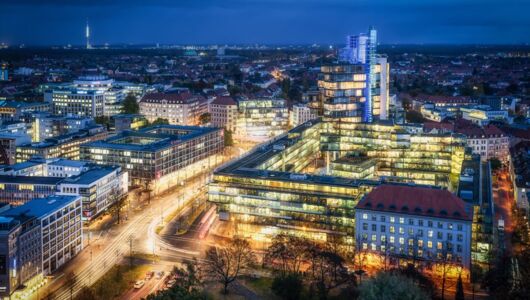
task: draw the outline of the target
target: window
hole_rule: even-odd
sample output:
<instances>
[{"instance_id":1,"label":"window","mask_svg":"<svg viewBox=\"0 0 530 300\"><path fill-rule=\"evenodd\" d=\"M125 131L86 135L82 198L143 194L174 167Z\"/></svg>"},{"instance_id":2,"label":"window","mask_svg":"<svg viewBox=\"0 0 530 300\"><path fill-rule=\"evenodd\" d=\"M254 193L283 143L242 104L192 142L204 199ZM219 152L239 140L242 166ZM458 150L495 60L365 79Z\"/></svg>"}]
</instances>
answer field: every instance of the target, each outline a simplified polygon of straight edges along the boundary
<instances>
[{"instance_id":1,"label":"window","mask_svg":"<svg viewBox=\"0 0 530 300\"><path fill-rule=\"evenodd\" d=\"M371 220L373 221L377 221L377 216L374 214L371 215Z\"/></svg>"},{"instance_id":2,"label":"window","mask_svg":"<svg viewBox=\"0 0 530 300\"><path fill-rule=\"evenodd\" d=\"M405 238L401 237L399 239L399 244L403 245L404 243L404 239Z\"/></svg>"},{"instance_id":3,"label":"window","mask_svg":"<svg viewBox=\"0 0 530 300\"><path fill-rule=\"evenodd\" d=\"M457 229L458 231L462 231L463 229L463 228L462 224L458 224L457 227Z\"/></svg>"},{"instance_id":4,"label":"window","mask_svg":"<svg viewBox=\"0 0 530 300\"><path fill-rule=\"evenodd\" d=\"M432 248L432 241L428 241L427 243L427 247L430 248Z\"/></svg>"},{"instance_id":5,"label":"window","mask_svg":"<svg viewBox=\"0 0 530 300\"><path fill-rule=\"evenodd\" d=\"M395 241L395 240L394 236L390 236L390 243L394 243Z\"/></svg>"},{"instance_id":6,"label":"window","mask_svg":"<svg viewBox=\"0 0 530 300\"><path fill-rule=\"evenodd\" d=\"M438 250L442 250L443 247L442 242L437 242L437 248Z\"/></svg>"},{"instance_id":7,"label":"window","mask_svg":"<svg viewBox=\"0 0 530 300\"><path fill-rule=\"evenodd\" d=\"M453 230L453 224L452 223L448 223L447 226L449 230Z\"/></svg>"},{"instance_id":8,"label":"window","mask_svg":"<svg viewBox=\"0 0 530 300\"><path fill-rule=\"evenodd\" d=\"M443 232L437 232L437 237L438 239L442 239L443 237Z\"/></svg>"},{"instance_id":9,"label":"window","mask_svg":"<svg viewBox=\"0 0 530 300\"><path fill-rule=\"evenodd\" d=\"M463 240L463 235L462 234L458 234L457 237L457 241L462 242Z\"/></svg>"},{"instance_id":10,"label":"window","mask_svg":"<svg viewBox=\"0 0 530 300\"><path fill-rule=\"evenodd\" d=\"M408 245L411 247L414 246L414 240L413 239L409 239L408 241Z\"/></svg>"},{"instance_id":11,"label":"window","mask_svg":"<svg viewBox=\"0 0 530 300\"><path fill-rule=\"evenodd\" d=\"M462 245L458 244L457 245L457 252L462 252Z\"/></svg>"},{"instance_id":12,"label":"window","mask_svg":"<svg viewBox=\"0 0 530 300\"><path fill-rule=\"evenodd\" d=\"M405 220L403 217L400 217L399 219L399 223L402 224L404 224Z\"/></svg>"},{"instance_id":13,"label":"window","mask_svg":"<svg viewBox=\"0 0 530 300\"><path fill-rule=\"evenodd\" d=\"M429 230L428 233L428 237L431 238L433 237L433 230Z\"/></svg>"},{"instance_id":14,"label":"window","mask_svg":"<svg viewBox=\"0 0 530 300\"><path fill-rule=\"evenodd\" d=\"M381 233L382 232L386 232L386 225L381 225L380 228Z\"/></svg>"},{"instance_id":15,"label":"window","mask_svg":"<svg viewBox=\"0 0 530 300\"><path fill-rule=\"evenodd\" d=\"M371 234L371 240L375 242L377 239L377 235L373 234L372 236Z\"/></svg>"},{"instance_id":16,"label":"window","mask_svg":"<svg viewBox=\"0 0 530 300\"><path fill-rule=\"evenodd\" d=\"M421 247L419 248L423 247L423 240L418 240L418 247Z\"/></svg>"},{"instance_id":17,"label":"window","mask_svg":"<svg viewBox=\"0 0 530 300\"><path fill-rule=\"evenodd\" d=\"M381 222L386 222L386 216L381 216L380 219Z\"/></svg>"},{"instance_id":18,"label":"window","mask_svg":"<svg viewBox=\"0 0 530 300\"><path fill-rule=\"evenodd\" d=\"M409 227L408 233L410 236L414 235L414 229L410 228Z\"/></svg>"},{"instance_id":19,"label":"window","mask_svg":"<svg viewBox=\"0 0 530 300\"><path fill-rule=\"evenodd\" d=\"M424 221L422 220L418 220L418 226L424 226Z\"/></svg>"},{"instance_id":20,"label":"window","mask_svg":"<svg viewBox=\"0 0 530 300\"><path fill-rule=\"evenodd\" d=\"M423 236L423 229L418 229L417 234L420 238L421 237Z\"/></svg>"},{"instance_id":21,"label":"window","mask_svg":"<svg viewBox=\"0 0 530 300\"><path fill-rule=\"evenodd\" d=\"M382 235L380 238L382 243L386 242L386 235Z\"/></svg>"},{"instance_id":22,"label":"window","mask_svg":"<svg viewBox=\"0 0 530 300\"><path fill-rule=\"evenodd\" d=\"M362 219L367 220L368 218L368 214L364 213L362 215Z\"/></svg>"},{"instance_id":23,"label":"window","mask_svg":"<svg viewBox=\"0 0 530 300\"><path fill-rule=\"evenodd\" d=\"M409 221L409 225L414 225L414 219L410 218Z\"/></svg>"},{"instance_id":24,"label":"window","mask_svg":"<svg viewBox=\"0 0 530 300\"><path fill-rule=\"evenodd\" d=\"M453 234L451 233L447 233L447 240L452 241L453 237Z\"/></svg>"},{"instance_id":25,"label":"window","mask_svg":"<svg viewBox=\"0 0 530 300\"><path fill-rule=\"evenodd\" d=\"M362 226L363 230L368 230L368 224L367 223L363 223Z\"/></svg>"},{"instance_id":26,"label":"window","mask_svg":"<svg viewBox=\"0 0 530 300\"><path fill-rule=\"evenodd\" d=\"M390 226L389 231L391 233L395 233L395 227L394 226Z\"/></svg>"},{"instance_id":27,"label":"window","mask_svg":"<svg viewBox=\"0 0 530 300\"><path fill-rule=\"evenodd\" d=\"M391 223L395 223L395 217L390 217L390 221Z\"/></svg>"},{"instance_id":28,"label":"window","mask_svg":"<svg viewBox=\"0 0 530 300\"><path fill-rule=\"evenodd\" d=\"M399 234L404 234L404 230L405 231L403 227L399 227Z\"/></svg>"},{"instance_id":29,"label":"window","mask_svg":"<svg viewBox=\"0 0 530 300\"><path fill-rule=\"evenodd\" d=\"M377 229L376 228L376 224L372 224L371 228L372 226L372 231L374 231L374 233Z\"/></svg>"},{"instance_id":30,"label":"window","mask_svg":"<svg viewBox=\"0 0 530 300\"><path fill-rule=\"evenodd\" d=\"M428 221L428 225L426 226L430 227L433 227L433 222L432 221Z\"/></svg>"},{"instance_id":31,"label":"window","mask_svg":"<svg viewBox=\"0 0 530 300\"><path fill-rule=\"evenodd\" d=\"M441 222L437 222L437 227L441 229L443 228L443 223Z\"/></svg>"}]
</instances>

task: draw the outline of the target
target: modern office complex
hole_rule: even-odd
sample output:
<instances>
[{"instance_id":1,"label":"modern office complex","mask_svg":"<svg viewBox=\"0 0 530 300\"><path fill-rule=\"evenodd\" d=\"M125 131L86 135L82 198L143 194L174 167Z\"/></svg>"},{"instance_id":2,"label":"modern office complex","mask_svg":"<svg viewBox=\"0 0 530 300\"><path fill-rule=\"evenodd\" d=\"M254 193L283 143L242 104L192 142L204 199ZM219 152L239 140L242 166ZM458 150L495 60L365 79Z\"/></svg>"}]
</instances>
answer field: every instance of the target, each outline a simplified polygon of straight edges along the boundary
<instances>
[{"instance_id":1,"label":"modern office complex","mask_svg":"<svg viewBox=\"0 0 530 300\"><path fill-rule=\"evenodd\" d=\"M208 112L208 107L207 100L203 97L199 95L195 95L188 92L179 92L177 93L153 93L147 94L139 101L140 110L140 114L144 115L150 122L152 122L159 118L168 120L170 125L199 125L199 117L203 114Z\"/></svg>"},{"instance_id":2,"label":"modern office complex","mask_svg":"<svg viewBox=\"0 0 530 300\"><path fill-rule=\"evenodd\" d=\"M38 113L33 115L34 117L32 127L32 142L39 142L46 139L74 132L91 127L95 125L94 119L89 117L69 116L55 116L48 113Z\"/></svg>"},{"instance_id":3,"label":"modern office complex","mask_svg":"<svg viewBox=\"0 0 530 300\"><path fill-rule=\"evenodd\" d=\"M46 112L50 111L50 104L43 102L31 102L9 101L0 101L0 121L4 122L23 121L28 120L32 113L39 112Z\"/></svg>"},{"instance_id":4,"label":"modern office complex","mask_svg":"<svg viewBox=\"0 0 530 300\"><path fill-rule=\"evenodd\" d=\"M104 109L105 97L104 92L96 90L80 90L71 88L73 89L67 89L55 90L46 92L44 96L46 101L52 104L53 108L53 113L57 115L71 115L91 117L99 117L104 115Z\"/></svg>"},{"instance_id":5,"label":"modern office complex","mask_svg":"<svg viewBox=\"0 0 530 300\"><path fill-rule=\"evenodd\" d=\"M224 147L223 129L214 128L170 125L159 125L135 131L125 131L104 141L98 141L81 145L81 159L91 161L97 164L110 165L118 165L128 172L130 184L135 185L146 185L151 187L155 193L161 192L181 182L185 179L203 170L206 166L215 164Z\"/></svg>"},{"instance_id":6,"label":"modern office complex","mask_svg":"<svg viewBox=\"0 0 530 300\"><path fill-rule=\"evenodd\" d=\"M244 139L263 141L284 133L288 129L289 115L286 100L282 99L273 99L265 98L263 99L243 99L238 102L239 106L239 114L237 128L237 135Z\"/></svg>"},{"instance_id":7,"label":"modern office complex","mask_svg":"<svg viewBox=\"0 0 530 300\"><path fill-rule=\"evenodd\" d=\"M40 142L23 144L16 147L16 162L23 162L35 157L46 159L63 157L62 158L77 160L79 159L79 149L80 145L89 142L103 139L107 137L107 132L103 126L99 125L93 125L91 127L75 132L51 138L46 139Z\"/></svg>"},{"instance_id":8,"label":"modern office complex","mask_svg":"<svg viewBox=\"0 0 530 300\"><path fill-rule=\"evenodd\" d=\"M87 221L92 219L104 211L109 207L127 195L128 189L128 172L122 172L121 167L114 167L109 166L105 167L98 167L92 168L80 174L66 178L58 185L59 194L64 195L79 195L82 197L83 212L83 220Z\"/></svg>"},{"instance_id":9,"label":"modern office complex","mask_svg":"<svg viewBox=\"0 0 530 300\"><path fill-rule=\"evenodd\" d=\"M11 218L20 220L26 218L36 218L37 223L40 230L39 235L40 239L38 245L42 247L36 252L41 254L41 265L33 266L44 276L50 274L75 256L81 251L83 246L82 239L82 225L81 214L82 210L81 199L79 196L58 196L54 195L45 198L35 199L21 206L16 207L0 213L0 217ZM17 262L13 263L16 267Z\"/></svg>"},{"instance_id":10,"label":"modern office complex","mask_svg":"<svg viewBox=\"0 0 530 300\"><path fill-rule=\"evenodd\" d=\"M7 203L13 205L21 205L35 198L42 198L57 193L57 187L62 178L38 176L20 176L0 175L0 203Z\"/></svg>"},{"instance_id":11,"label":"modern office complex","mask_svg":"<svg viewBox=\"0 0 530 300\"><path fill-rule=\"evenodd\" d=\"M410 186L382 185L377 187L363 197L356 206L356 239L357 245L360 249L391 257L418 261L437 262L449 262L460 265L469 269L471 261L471 240L472 218L471 212L466 210L466 206L462 200L448 191L435 188Z\"/></svg>"},{"instance_id":12,"label":"modern office complex","mask_svg":"<svg viewBox=\"0 0 530 300\"><path fill-rule=\"evenodd\" d=\"M315 239L326 240L329 235L344 237L345 242L353 242L355 229L355 207L360 199L369 191L383 182L393 182L397 184L435 184L456 190L464 153L465 142L452 135L426 135L408 132L396 125L330 122L318 119L303 124L257 148L246 156L217 169L209 188L209 201L217 204L221 219L236 221L240 230L268 235L282 231L287 231L305 235ZM365 156L365 160L347 158L351 156ZM367 175L364 168L372 169L374 173Z\"/></svg>"},{"instance_id":13,"label":"modern office complex","mask_svg":"<svg viewBox=\"0 0 530 300\"><path fill-rule=\"evenodd\" d=\"M376 30L371 28L368 34L362 34L358 36L347 36L347 46L340 51L338 63L322 66L318 82L318 86L321 93L316 102L312 102L311 106L319 115L349 122L371 122L377 119L384 120L388 118L389 110L389 66L385 57L376 56Z\"/></svg>"}]
</instances>

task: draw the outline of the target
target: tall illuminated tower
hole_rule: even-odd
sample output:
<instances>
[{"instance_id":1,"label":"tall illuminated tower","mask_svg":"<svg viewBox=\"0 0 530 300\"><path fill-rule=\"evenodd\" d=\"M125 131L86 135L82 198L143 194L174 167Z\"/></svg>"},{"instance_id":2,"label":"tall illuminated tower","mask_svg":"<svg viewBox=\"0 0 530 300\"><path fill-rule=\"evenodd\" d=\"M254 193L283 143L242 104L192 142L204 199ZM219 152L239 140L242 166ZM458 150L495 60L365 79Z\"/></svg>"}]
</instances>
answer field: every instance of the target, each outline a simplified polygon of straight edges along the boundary
<instances>
[{"instance_id":1,"label":"tall illuminated tower","mask_svg":"<svg viewBox=\"0 0 530 300\"><path fill-rule=\"evenodd\" d=\"M92 47L90 43L90 30L88 21L87 19L86 28L86 49L91 49Z\"/></svg>"}]
</instances>

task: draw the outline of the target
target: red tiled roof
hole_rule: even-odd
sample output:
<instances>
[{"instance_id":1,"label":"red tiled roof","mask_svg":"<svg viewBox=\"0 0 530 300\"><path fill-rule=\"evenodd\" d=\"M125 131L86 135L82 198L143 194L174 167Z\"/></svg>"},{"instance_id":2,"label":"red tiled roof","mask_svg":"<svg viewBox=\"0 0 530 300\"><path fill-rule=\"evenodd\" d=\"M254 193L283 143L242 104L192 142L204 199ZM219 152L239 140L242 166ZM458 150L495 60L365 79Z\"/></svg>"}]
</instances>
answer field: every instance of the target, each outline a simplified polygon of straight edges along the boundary
<instances>
[{"instance_id":1,"label":"red tiled roof","mask_svg":"<svg viewBox=\"0 0 530 300\"><path fill-rule=\"evenodd\" d=\"M154 93L146 94L139 102L148 102L157 103L164 100L170 103L185 103L196 100L202 100L202 96L192 94L188 92L183 92L179 93Z\"/></svg>"},{"instance_id":2,"label":"red tiled roof","mask_svg":"<svg viewBox=\"0 0 530 300\"><path fill-rule=\"evenodd\" d=\"M216 97L212 102L212 104L219 105L237 105L237 103L232 97L226 96L219 96L221 97Z\"/></svg>"},{"instance_id":3,"label":"red tiled roof","mask_svg":"<svg viewBox=\"0 0 530 300\"><path fill-rule=\"evenodd\" d=\"M357 204L356 208L378 211L391 212L414 215L419 215L429 217L447 218L463 220L471 220L471 216L466 211L464 201L446 190L425 187L398 185L382 185L375 188L369 193Z\"/></svg>"}]
</instances>

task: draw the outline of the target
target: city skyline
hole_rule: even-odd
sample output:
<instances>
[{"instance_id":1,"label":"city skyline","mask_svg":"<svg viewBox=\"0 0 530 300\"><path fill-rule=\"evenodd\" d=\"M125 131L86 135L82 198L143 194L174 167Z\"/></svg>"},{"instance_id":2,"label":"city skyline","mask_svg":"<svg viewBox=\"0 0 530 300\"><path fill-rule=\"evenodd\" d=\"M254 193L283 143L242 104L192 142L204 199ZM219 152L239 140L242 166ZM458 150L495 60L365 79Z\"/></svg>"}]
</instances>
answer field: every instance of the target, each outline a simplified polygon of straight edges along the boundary
<instances>
[{"instance_id":1,"label":"city skyline","mask_svg":"<svg viewBox=\"0 0 530 300\"><path fill-rule=\"evenodd\" d=\"M86 43L84 32L87 18L90 22L91 44L147 44L151 43L172 44L313 44L341 44L344 35L361 31L368 25L373 25L383 33L379 39L382 44L521 44L530 42L525 28L530 27L530 22L523 14L530 9L530 3L520 3L512 0L504 2L502 6L494 1L423 1L393 2L384 0L351 2L339 0L331 1L259 0L242 2L238 0L220 1L177 1L156 0L146 4L139 1L79 1L74 4L61 0L48 1L44 4L33 0L14 1L9 0L0 5L0 42L9 44L46 45L81 45Z\"/></svg>"}]
</instances>

